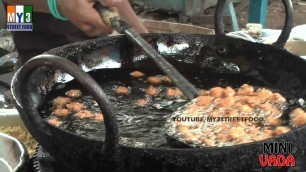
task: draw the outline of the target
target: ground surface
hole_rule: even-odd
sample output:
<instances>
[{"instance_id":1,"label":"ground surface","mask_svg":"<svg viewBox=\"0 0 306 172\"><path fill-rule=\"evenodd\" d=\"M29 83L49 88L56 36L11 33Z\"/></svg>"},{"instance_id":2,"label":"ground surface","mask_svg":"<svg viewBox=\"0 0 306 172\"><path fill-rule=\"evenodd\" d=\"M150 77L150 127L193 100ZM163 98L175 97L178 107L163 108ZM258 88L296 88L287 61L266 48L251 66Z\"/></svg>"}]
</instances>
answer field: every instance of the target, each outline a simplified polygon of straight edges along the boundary
<instances>
[{"instance_id":1,"label":"ground surface","mask_svg":"<svg viewBox=\"0 0 306 172\"><path fill-rule=\"evenodd\" d=\"M267 28L274 29L280 29L283 27L284 23L285 16L283 4L282 4L281 0L270 0L269 3L268 11L267 16ZM300 5L298 4L298 0L292 0L294 11L294 26L304 24L306 24L306 5ZM246 8L243 12L237 15L239 19L239 26L245 26L247 22L248 8Z\"/></svg>"}]
</instances>

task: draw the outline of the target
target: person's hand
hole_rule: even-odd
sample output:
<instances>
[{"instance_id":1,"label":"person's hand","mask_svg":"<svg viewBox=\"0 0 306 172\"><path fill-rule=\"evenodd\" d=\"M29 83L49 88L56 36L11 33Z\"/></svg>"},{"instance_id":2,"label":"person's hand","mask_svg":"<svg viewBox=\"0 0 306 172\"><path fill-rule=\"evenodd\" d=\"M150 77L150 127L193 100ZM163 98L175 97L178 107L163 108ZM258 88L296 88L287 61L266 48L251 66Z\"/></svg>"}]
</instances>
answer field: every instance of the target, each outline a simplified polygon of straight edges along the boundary
<instances>
[{"instance_id":1,"label":"person's hand","mask_svg":"<svg viewBox=\"0 0 306 172\"><path fill-rule=\"evenodd\" d=\"M58 8L60 13L81 30L90 36L95 36L104 33L110 34L113 30L104 23L101 18L99 14L93 7L93 6L96 1L92 0L57 0L57 2ZM122 1L120 0L103 0L103 5L111 7L116 5Z\"/></svg>"},{"instance_id":2,"label":"person's hand","mask_svg":"<svg viewBox=\"0 0 306 172\"><path fill-rule=\"evenodd\" d=\"M125 0L100 0L100 2L103 6L110 7L116 7L121 5Z\"/></svg>"},{"instance_id":3,"label":"person's hand","mask_svg":"<svg viewBox=\"0 0 306 172\"><path fill-rule=\"evenodd\" d=\"M60 13L71 21L75 25L89 36L95 36L99 34L104 33L110 34L113 30L104 23L99 14L92 6L97 2L94 0L57 0L58 6ZM147 31L146 29L138 18L130 5L128 0L100 0L100 2L103 6L109 7L115 12L119 12L122 18L126 20L126 22L130 24L137 32L142 33L146 33Z\"/></svg>"}]
</instances>

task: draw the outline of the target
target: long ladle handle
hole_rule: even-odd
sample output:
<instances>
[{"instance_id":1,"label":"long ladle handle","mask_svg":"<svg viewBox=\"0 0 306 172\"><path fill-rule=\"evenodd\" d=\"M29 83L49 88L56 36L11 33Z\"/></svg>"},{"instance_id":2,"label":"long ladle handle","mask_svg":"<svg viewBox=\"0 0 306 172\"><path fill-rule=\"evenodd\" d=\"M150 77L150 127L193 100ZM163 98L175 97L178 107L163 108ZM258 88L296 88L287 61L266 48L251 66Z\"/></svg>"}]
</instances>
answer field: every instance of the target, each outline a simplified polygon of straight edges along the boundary
<instances>
[{"instance_id":1,"label":"long ladle handle","mask_svg":"<svg viewBox=\"0 0 306 172\"><path fill-rule=\"evenodd\" d=\"M146 52L149 57L151 57L156 64L164 73L170 77L175 85L183 92L185 96L191 100L198 96L199 96L199 91L184 77L165 59L147 42L137 33L134 31L132 27L121 19L118 15L114 13L109 9L103 6L98 2L96 2L94 6L94 7L100 14L104 22L111 27L120 33L124 33L129 39L138 45Z\"/></svg>"}]
</instances>

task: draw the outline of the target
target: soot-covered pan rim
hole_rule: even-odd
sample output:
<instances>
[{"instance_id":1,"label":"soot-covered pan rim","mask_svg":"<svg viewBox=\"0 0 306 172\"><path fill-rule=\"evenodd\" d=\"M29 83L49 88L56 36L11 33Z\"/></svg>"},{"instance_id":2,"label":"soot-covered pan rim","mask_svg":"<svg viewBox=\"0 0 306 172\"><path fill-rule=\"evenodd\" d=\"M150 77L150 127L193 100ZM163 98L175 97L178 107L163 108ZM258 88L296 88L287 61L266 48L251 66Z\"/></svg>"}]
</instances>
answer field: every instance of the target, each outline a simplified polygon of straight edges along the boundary
<instances>
[{"instance_id":1,"label":"soot-covered pan rim","mask_svg":"<svg viewBox=\"0 0 306 172\"><path fill-rule=\"evenodd\" d=\"M161 38L170 38L171 40L178 41L189 43L195 39L199 39L204 40L204 38L210 40L216 40L217 37L225 41L229 40L229 43L239 42L243 44L252 45L255 47L261 48L266 47L264 48L269 48L280 51L284 53L287 53L296 57L300 57L282 48L279 48L269 44L265 44L254 42L252 42L242 39L225 35L207 35L195 33L143 33L139 35L141 35L144 39L148 40L157 40ZM52 49L43 54L48 54L57 55L63 57L68 57L80 52L85 51L94 51L105 46L110 45L115 46L114 43L118 42L123 42L127 44L133 44L123 35L117 35L113 36L110 36L92 39L77 42L68 44L63 46ZM77 50L79 51L66 51L71 49ZM210 42L210 44L214 43L218 46L216 42Z\"/></svg>"},{"instance_id":2,"label":"soot-covered pan rim","mask_svg":"<svg viewBox=\"0 0 306 172\"><path fill-rule=\"evenodd\" d=\"M100 38L92 40L87 40L87 41L70 44L65 46L54 49L49 51L48 54L54 54L56 55L67 54L66 50L64 49L74 47L78 47L82 50L83 49L79 47L86 47L96 44L100 45L96 48L91 50L96 50L101 44L101 47L109 45L111 45L116 41L120 41L121 39L125 39L125 37L121 35L118 36L105 38ZM191 34L173 33L175 34L164 34L159 33L155 34L143 34L144 38L148 37L149 38L153 36L158 37L162 36L180 38L186 38L187 42L189 38L206 38L213 39L216 37L211 35ZM237 147L244 146L261 143L268 141L271 139L275 139L280 138L283 136L285 136L304 128L306 126L296 129L284 134L268 139L254 142L237 145L232 146L216 147L198 148L198 149L222 149L232 147L232 148ZM232 38L225 36L226 39L237 41L241 41L242 43L258 45L259 46L266 46L273 49L277 49L274 47L269 45L265 45L257 43L253 43L235 38ZM82 137L66 131L64 130L60 130L70 135L76 136L80 138L84 139L84 137ZM278 49L278 51L282 51L283 53L287 53L293 56L296 56L284 50L280 49ZM161 149L168 150L181 150L183 149L172 148L170 149L164 148ZM19 73L17 72L13 79L16 83L16 75ZM73 55L68 53L68 56L66 55L63 57L69 58L70 55ZM12 82L12 88L14 94L14 87L13 89L14 82ZM57 128L45 122L46 123L53 128ZM101 140L89 139L90 140L96 141L100 141ZM152 149L150 148L144 148L147 149ZM196 147L192 149L197 149ZM15 100L17 100L16 97Z\"/></svg>"}]
</instances>

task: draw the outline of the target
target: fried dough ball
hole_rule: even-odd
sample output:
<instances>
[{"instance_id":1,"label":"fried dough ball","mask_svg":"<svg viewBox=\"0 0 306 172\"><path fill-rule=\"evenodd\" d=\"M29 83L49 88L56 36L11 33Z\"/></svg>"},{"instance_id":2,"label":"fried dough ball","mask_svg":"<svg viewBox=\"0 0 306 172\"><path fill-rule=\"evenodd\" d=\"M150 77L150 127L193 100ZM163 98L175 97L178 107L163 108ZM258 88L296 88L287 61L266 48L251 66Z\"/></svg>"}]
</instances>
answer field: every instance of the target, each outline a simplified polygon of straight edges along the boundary
<instances>
[{"instance_id":1,"label":"fried dough ball","mask_svg":"<svg viewBox=\"0 0 306 172\"><path fill-rule=\"evenodd\" d=\"M275 129L273 134L276 135L280 135L288 132L292 130L291 129L287 127L283 126L280 126Z\"/></svg>"},{"instance_id":2,"label":"fried dough ball","mask_svg":"<svg viewBox=\"0 0 306 172\"><path fill-rule=\"evenodd\" d=\"M75 116L82 119L85 118L91 118L95 116L89 111L87 110L83 110L81 111L76 113Z\"/></svg>"},{"instance_id":3,"label":"fried dough ball","mask_svg":"<svg viewBox=\"0 0 306 172\"><path fill-rule=\"evenodd\" d=\"M229 87L226 87L223 94L224 94L224 97L231 97L235 95L236 93L236 92L233 88Z\"/></svg>"},{"instance_id":4,"label":"fried dough ball","mask_svg":"<svg viewBox=\"0 0 306 172\"><path fill-rule=\"evenodd\" d=\"M216 107L223 108L228 108L234 105L235 103L235 98L233 97L225 97L227 98L217 99L216 98L215 103Z\"/></svg>"},{"instance_id":5,"label":"fried dough ball","mask_svg":"<svg viewBox=\"0 0 306 172\"><path fill-rule=\"evenodd\" d=\"M237 110L230 108L232 109L226 109L224 112L224 116L231 117L237 117L239 113L238 112Z\"/></svg>"},{"instance_id":6,"label":"fried dough ball","mask_svg":"<svg viewBox=\"0 0 306 172\"><path fill-rule=\"evenodd\" d=\"M147 80L150 84L157 85L161 84L162 82L162 81L161 77L155 76L150 76L152 77L148 77Z\"/></svg>"},{"instance_id":7,"label":"fried dough ball","mask_svg":"<svg viewBox=\"0 0 306 172\"><path fill-rule=\"evenodd\" d=\"M60 108L59 109L55 109L53 113L54 114L59 117L64 117L70 115L70 111L68 109Z\"/></svg>"},{"instance_id":8,"label":"fried dough ball","mask_svg":"<svg viewBox=\"0 0 306 172\"><path fill-rule=\"evenodd\" d=\"M208 146L213 147L211 146L216 146L216 145L213 139L210 139L206 137L202 137L201 139L200 137L201 142L207 145Z\"/></svg>"},{"instance_id":9,"label":"fried dough ball","mask_svg":"<svg viewBox=\"0 0 306 172\"><path fill-rule=\"evenodd\" d=\"M179 125L178 127L177 125L177 131L182 134L187 132L190 131L190 127L186 126Z\"/></svg>"},{"instance_id":10,"label":"fried dough ball","mask_svg":"<svg viewBox=\"0 0 306 172\"><path fill-rule=\"evenodd\" d=\"M138 99L135 104L137 105L135 106L143 106L147 105L148 101L147 99Z\"/></svg>"},{"instance_id":11,"label":"fried dough ball","mask_svg":"<svg viewBox=\"0 0 306 172\"><path fill-rule=\"evenodd\" d=\"M249 105L245 105L240 103L236 103L235 106L235 108L241 112L248 113L254 112L253 111L253 110Z\"/></svg>"},{"instance_id":12,"label":"fried dough ball","mask_svg":"<svg viewBox=\"0 0 306 172\"><path fill-rule=\"evenodd\" d=\"M249 96L254 94L254 87L247 84L243 84L238 90L237 94L240 95Z\"/></svg>"},{"instance_id":13,"label":"fried dough ball","mask_svg":"<svg viewBox=\"0 0 306 172\"><path fill-rule=\"evenodd\" d=\"M228 141L227 135L222 133L218 133L216 137L220 142L224 142Z\"/></svg>"},{"instance_id":14,"label":"fried dough ball","mask_svg":"<svg viewBox=\"0 0 306 172\"><path fill-rule=\"evenodd\" d=\"M197 137L199 136L194 133L188 132L183 134L184 139L188 142L192 142L193 140L197 139Z\"/></svg>"},{"instance_id":15,"label":"fried dough ball","mask_svg":"<svg viewBox=\"0 0 306 172\"><path fill-rule=\"evenodd\" d=\"M244 144L253 142L253 140L252 139L248 139L244 138L245 139L241 139L238 143L237 141L237 144Z\"/></svg>"},{"instance_id":16,"label":"fried dough ball","mask_svg":"<svg viewBox=\"0 0 306 172\"><path fill-rule=\"evenodd\" d=\"M255 106L260 104L262 102L255 96L245 96L247 97L242 97L240 100L240 102L244 103L242 104L247 104L251 107L255 107Z\"/></svg>"},{"instance_id":17,"label":"fried dough ball","mask_svg":"<svg viewBox=\"0 0 306 172\"><path fill-rule=\"evenodd\" d=\"M104 121L104 118L102 114L100 113L95 113L94 115L94 119L98 121L102 121L100 122Z\"/></svg>"},{"instance_id":18,"label":"fried dough ball","mask_svg":"<svg viewBox=\"0 0 306 172\"><path fill-rule=\"evenodd\" d=\"M223 133L227 131L229 127L228 126L226 123L218 123L213 129L214 132L217 133Z\"/></svg>"},{"instance_id":19,"label":"fried dough ball","mask_svg":"<svg viewBox=\"0 0 306 172\"><path fill-rule=\"evenodd\" d=\"M249 132L248 130L247 133L254 134L256 134L260 132L259 128L254 126L249 126L251 127L248 127Z\"/></svg>"},{"instance_id":20,"label":"fried dough ball","mask_svg":"<svg viewBox=\"0 0 306 172\"><path fill-rule=\"evenodd\" d=\"M209 95L209 91L207 90L202 89L201 91L200 89L200 95L203 96L208 96Z\"/></svg>"},{"instance_id":21,"label":"fried dough ball","mask_svg":"<svg viewBox=\"0 0 306 172\"><path fill-rule=\"evenodd\" d=\"M144 76L145 76L145 74L139 71L134 71L130 73L131 76L135 78L140 78Z\"/></svg>"},{"instance_id":22,"label":"fried dough ball","mask_svg":"<svg viewBox=\"0 0 306 172\"><path fill-rule=\"evenodd\" d=\"M228 132L228 136L232 139L240 139L244 138L246 134L244 128L240 127L232 127Z\"/></svg>"},{"instance_id":23,"label":"fried dough ball","mask_svg":"<svg viewBox=\"0 0 306 172\"><path fill-rule=\"evenodd\" d=\"M300 108L298 108L296 109L290 113L290 121L291 125L295 126L296 127L300 127L306 124L306 114L304 110Z\"/></svg>"},{"instance_id":24,"label":"fried dough ball","mask_svg":"<svg viewBox=\"0 0 306 172\"><path fill-rule=\"evenodd\" d=\"M183 96L183 94L181 90L177 88L168 88L167 91L167 96L172 97L179 97Z\"/></svg>"},{"instance_id":25,"label":"fried dough ball","mask_svg":"<svg viewBox=\"0 0 306 172\"><path fill-rule=\"evenodd\" d=\"M152 86L148 87L146 90L146 94L153 97L158 96L159 92L160 91L156 88Z\"/></svg>"},{"instance_id":26,"label":"fried dough ball","mask_svg":"<svg viewBox=\"0 0 306 172\"><path fill-rule=\"evenodd\" d=\"M268 103L263 103L265 104L260 104L259 107L264 110L267 111L271 112L272 115L275 116L281 115L282 112L278 109L272 105Z\"/></svg>"},{"instance_id":27,"label":"fried dough ball","mask_svg":"<svg viewBox=\"0 0 306 172\"><path fill-rule=\"evenodd\" d=\"M234 96L237 103L240 103L245 104L245 101L244 103L245 99L246 96L236 95Z\"/></svg>"},{"instance_id":28,"label":"fried dough ball","mask_svg":"<svg viewBox=\"0 0 306 172\"><path fill-rule=\"evenodd\" d=\"M71 90L69 91L65 94L69 97L74 98L78 98L82 96L82 94L81 90Z\"/></svg>"},{"instance_id":29,"label":"fried dough ball","mask_svg":"<svg viewBox=\"0 0 306 172\"><path fill-rule=\"evenodd\" d=\"M210 114L207 115L210 117L221 117L223 112L218 109L213 110Z\"/></svg>"},{"instance_id":30,"label":"fried dough ball","mask_svg":"<svg viewBox=\"0 0 306 172\"><path fill-rule=\"evenodd\" d=\"M202 126L202 122L192 122L191 126L189 126L193 129L196 129Z\"/></svg>"},{"instance_id":31,"label":"fried dough ball","mask_svg":"<svg viewBox=\"0 0 306 172\"><path fill-rule=\"evenodd\" d=\"M84 108L84 105L81 103L77 102L73 102L73 103L68 104L65 106L69 109L68 110L75 112L77 112Z\"/></svg>"},{"instance_id":32,"label":"fried dough ball","mask_svg":"<svg viewBox=\"0 0 306 172\"><path fill-rule=\"evenodd\" d=\"M51 118L47 120L49 124L52 124L54 126L59 127L62 123L63 122L56 118Z\"/></svg>"},{"instance_id":33,"label":"fried dough ball","mask_svg":"<svg viewBox=\"0 0 306 172\"><path fill-rule=\"evenodd\" d=\"M259 141L262 140L268 139L272 137L273 137L273 131L269 129L264 129L266 130L261 131L263 132L258 136L254 138Z\"/></svg>"},{"instance_id":34,"label":"fried dough ball","mask_svg":"<svg viewBox=\"0 0 306 172\"><path fill-rule=\"evenodd\" d=\"M265 129L264 131L263 129L264 135L265 133L266 138L271 138L273 135L273 131L269 129Z\"/></svg>"},{"instance_id":35,"label":"fried dough ball","mask_svg":"<svg viewBox=\"0 0 306 172\"><path fill-rule=\"evenodd\" d=\"M197 99L196 105L197 104L199 106L205 106L209 105L212 101L212 99L210 97L206 96L199 96Z\"/></svg>"},{"instance_id":36,"label":"fried dough ball","mask_svg":"<svg viewBox=\"0 0 306 172\"><path fill-rule=\"evenodd\" d=\"M204 136L209 139L213 138L214 133L213 133L209 131L205 131L207 132L203 132L202 136Z\"/></svg>"},{"instance_id":37,"label":"fried dough ball","mask_svg":"<svg viewBox=\"0 0 306 172\"><path fill-rule=\"evenodd\" d=\"M255 94L258 98L259 100L263 101L267 99L268 98L274 94L269 90L262 88L263 89L258 89Z\"/></svg>"},{"instance_id":38,"label":"fried dough ball","mask_svg":"<svg viewBox=\"0 0 306 172\"><path fill-rule=\"evenodd\" d=\"M169 78L171 77L165 76L162 77L162 82L166 83L167 84L172 84L172 80Z\"/></svg>"},{"instance_id":39,"label":"fried dough ball","mask_svg":"<svg viewBox=\"0 0 306 172\"><path fill-rule=\"evenodd\" d=\"M186 114L190 116L196 115L197 113L198 108L199 110L199 106L195 104L192 104L188 106L184 112L184 114Z\"/></svg>"},{"instance_id":40,"label":"fried dough ball","mask_svg":"<svg viewBox=\"0 0 306 172\"><path fill-rule=\"evenodd\" d=\"M286 98L284 98L281 94L277 93L275 93L269 97L268 100L269 102L274 103L285 103L286 102Z\"/></svg>"},{"instance_id":41,"label":"fried dough ball","mask_svg":"<svg viewBox=\"0 0 306 172\"><path fill-rule=\"evenodd\" d=\"M281 124L282 122L280 118L275 118L275 117L270 115L270 116L267 117L267 120L268 124L275 126L277 126Z\"/></svg>"},{"instance_id":42,"label":"fried dough ball","mask_svg":"<svg viewBox=\"0 0 306 172\"><path fill-rule=\"evenodd\" d=\"M231 125L235 127L241 127L246 128L247 127L246 122L232 122Z\"/></svg>"},{"instance_id":43,"label":"fried dough ball","mask_svg":"<svg viewBox=\"0 0 306 172\"><path fill-rule=\"evenodd\" d=\"M272 105L268 103L263 103L265 104L260 104L259 107L260 108L263 110L269 111L273 109L273 106Z\"/></svg>"},{"instance_id":44,"label":"fried dough ball","mask_svg":"<svg viewBox=\"0 0 306 172\"><path fill-rule=\"evenodd\" d=\"M53 100L53 106L58 107L62 107L71 102L71 99L67 97L60 97L62 96L58 97L57 98Z\"/></svg>"},{"instance_id":45,"label":"fried dough ball","mask_svg":"<svg viewBox=\"0 0 306 172\"><path fill-rule=\"evenodd\" d=\"M126 87L122 86L120 86L116 88L116 91L115 89L116 94L123 95L128 95L130 93L130 89Z\"/></svg>"},{"instance_id":46,"label":"fried dough ball","mask_svg":"<svg viewBox=\"0 0 306 172\"><path fill-rule=\"evenodd\" d=\"M219 98L223 97L224 93L224 88L219 87L215 87L211 89L209 95L214 98Z\"/></svg>"},{"instance_id":47,"label":"fried dough ball","mask_svg":"<svg viewBox=\"0 0 306 172\"><path fill-rule=\"evenodd\" d=\"M281 116L282 115L282 111L275 107L276 108L272 109L271 113L273 114L271 115L277 116Z\"/></svg>"}]
</instances>

